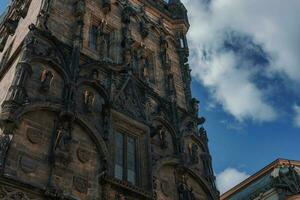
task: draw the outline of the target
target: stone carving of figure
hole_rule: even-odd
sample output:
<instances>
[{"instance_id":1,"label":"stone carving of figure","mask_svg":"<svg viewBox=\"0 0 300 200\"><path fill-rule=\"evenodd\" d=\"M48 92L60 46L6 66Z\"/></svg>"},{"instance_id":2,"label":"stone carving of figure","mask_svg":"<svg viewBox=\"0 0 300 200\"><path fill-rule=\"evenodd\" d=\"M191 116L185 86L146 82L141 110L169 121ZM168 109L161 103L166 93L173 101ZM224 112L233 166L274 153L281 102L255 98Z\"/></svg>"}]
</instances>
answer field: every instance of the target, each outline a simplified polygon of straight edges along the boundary
<instances>
[{"instance_id":1,"label":"stone carving of figure","mask_svg":"<svg viewBox=\"0 0 300 200\"><path fill-rule=\"evenodd\" d=\"M140 22L140 31L142 38L146 38L148 36L149 32L149 26L145 21L141 21L143 22Z\"/></svg>"},{"instance_id":2,"label":"stone carving of figure","mask_svg":"<svg viewBox=\"0 0 300 200\"><path fill-rule=\"evenodd\" d=\"M195 197L193 193L193 189L188 187L187 182L187 177L184 175L183 174L179 183L178 186L179 200L195 200Z\"/></svg>"},{"instance_id":3,"label":"stone carving of figure","mask_svg":"<svg viewBox=\"0 0 300 200\"><path fill-rule=\"evenodd\" d=\"M92 79L97 80L99 79L99 74L98 69L97 71L96 69L92 71L91 76Z\"/></svg>"},{"instance_id":4,"label":"stone carving of figure","mask_svg":"<svg viewBox=\"0 0 300 200\"><path fill-rule=\"evenodd\" d=\"M163 66L167 65L169 59L168 58L167 52L168 44L168 43L165 36L161 36L160 39L160 50L162 65L165 65Z\"/></svg>"},{"instance_id":5,"label":"stone carving of figure","mask_svg":"<svg viewBox=\"0 0 300 200\"><path fill-rule=\"evenodd\" d=\"M107 140L109 135L110 127L110 110L106 108L105 110L104 108L104 117L103 121L104 131L104 136L103 136L105 140Z\"/></svg>"},{"instance_id":6,"label":"stone carving of figure","mask_svg":"<svg viewBox=\"0 0 300 200\"><path fill-rule=\"evenodd\" d=\"M168 147L168 144L166 136L166 130L161 126L159 126L158 129L158 134L160 141L160 145L162 149L164 149Z\"/></svg>"},{"instance_id":7,"label":"stone carving of figure","mask_svg":"<svg viewBox=\"0 0 300 200\"><path fill-rule=\"evenodd\" d=\"M105 27L107 24L107 22L106 21L102 21L99 27L98 28L98 42L97 42L99 47L100 55L102 59L106 59L108 58L109 38L109 34L107 33L105 33Z\"/></svg>"},{"instance_id":8,"label":"stone carving of figure","mask_svg":"<svg viewBox=\"0 0 300 200\"><path fill-rule=\"evenodd\" d=\"M192 108L192 112L194 116L198 116L199 106L199 101L195 98L194 97L191 101Z\"/></svg>"},{"instance_id":9,"label":"stone carving of figure","mask_svg":"<svg viewBox=\"0 0 300 200\"><path fill-rule=\"evenodd\" d=\"M56 164L64 166L67 166L71 161L72 160L70 151L71 147L71 140L72 142L71 133L71 123L68 121L63 121L65 122L61 122L56 131L56 136L53 149L54 157L55 155L54 160Z\"/></svg>"},{"instance_id":10,"label":"stone carving of figure","mask_svg":"<svg viewBox=\"0 0 300 200\"><path fill-rule=\"evenodd\" d=\"M102 0L102 5L104 13L107 14L111 9L111 1L109 0Z\"/></svg>"},{"instance_id":11,"label":"stone carving of figure","mask_svg":"<svg viewBox=\"0 0 300 200\"><path fill-rule=\"evenodd\" d=\"M199 160L198 153L198 146L195 144L190 144L188 148L189 148L189 150L190 160L192 164L197 164Z\"/></svg>"},{"instance_id":12,"label":"stone carving of figure","mask_svg":"<svg viewBox=\"0 0 300 200\"><path fill-rule=\"evenodd\" d=\"M0 170L3 167L6 154L8 147L12 138L12 135L5 134L1 133L3 134L0 134Z\"/></svg>"},{"instance_id":13,"label":"stone carving of figure","mask_svg":"<svg viewBox=\"0 0 300 200\"><path fill-rule=\"evenodd\" d=\"M173 74L169 74L167 77L167 89L169 93L170 94L174 94L175 93L174 78Z\"/></svg>"},{"instance_id":14,"label":"stone carving of figure","mask_svg":"<svg viewBox=\"0 0 300 200\"><path fill-rule=\"evenodd\" d=\"M94 102L95 100L95 96L93 92L86 90L85 89L84 96L84 103L86 111L91 112L93 111Z\"/></svg>"},{"instance_id":15,"label":"stone carving of figure","mask_svg":"<svg viewBox=\"0 0 300 200\"><path fill-rule=\"evenodd\" d=\"M295 167L290 165L290 166L287 167L283 167L279 169L278 178L277 176L274 182L275 187L280 188L284 188L286 191L286 195L292 195L300 193L300 176L299 172L296 171Z\"/></svg>"},{"instance_id":16,"label":"stone carving of figure","mask_svg":"<svg viewBox=\"0 0 300 200\"><path fill-rule=\"evenodd\" d=\"M122 44L121 44L123 48L123 58L125 63L127 64L131 63L132 59L132 45L134 42L132 38L130 30L129 31L128 27L124 27L122 33L123 37Z\"/></svg>"},{"instance_id":17,"label":"stone carving of figure","mask_svg":"<svg viewBox=\"0 0 300 200\"><path fill-rule=\"evenodd\" d=\"M70 149L71 135L69 126L68 122L63 122L59 127L56 132L56 138L54 148L55 151L60 150L58 151L68 152Z\"/></svg>"},{"instance_id":18,"label":"stone carving of figure","mask_svg":"<svg viewBox=\"0 0 300 200\"><path fill-rule=\"evenodd\" d=\"M48 92L51 86L51 82L52 82L54 76L52 72L48 70L44 69L41 74L40 79L41 84L40 89L40 90L44 92Z\"/></svg>"},{"instance_id":19,"label":"stone carving of figure","mask_svg":"<svg viewBox=\"0 0 300 200\"><path fill-rule=\"evenodd\" d=\"M85 11L85 4L83 0L78 0L75 7L75 14L78 18L79 16L82 17L84 15Z\"/></svg>"},{"instance_id":20,"label":"stone carving of figure","mask_svg":"<svg viewBox=\"0 0 300 200\"><path fill-rule=\"evenodd\" d=\"M122 22L126 24L129 24L130 23L130 19L131 15L135 12L133 8L129 6L128 6L124 8L122 12Z\"/></svg>"}]
</instances>

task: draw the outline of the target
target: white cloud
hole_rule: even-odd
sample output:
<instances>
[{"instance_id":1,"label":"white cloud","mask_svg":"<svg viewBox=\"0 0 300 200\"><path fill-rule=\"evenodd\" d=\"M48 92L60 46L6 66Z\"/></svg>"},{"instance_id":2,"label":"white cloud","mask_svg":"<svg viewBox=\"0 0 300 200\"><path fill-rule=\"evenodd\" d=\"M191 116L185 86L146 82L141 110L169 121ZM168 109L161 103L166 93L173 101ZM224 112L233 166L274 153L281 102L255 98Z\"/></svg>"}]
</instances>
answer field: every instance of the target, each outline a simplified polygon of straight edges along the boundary
<instances>
[{"instance_id":1,"label":"white cloud","mask_svg":"<svg viewBox=\"0 0 300 200\"><path fill-rule=\"evenodd\" d=\"M217 175L216 182L218 188L221 194L225 193L227 191L238 184L250 176L247 173L243 172L240 171L234 168L228 168L224 170L224 171Z\"/></svg>"},{"instance_id":2,"label":"white cloud","mask_svg":"<svg viewBox=\"0 0 300 200\"><path fill-rule=\"evenodd\" d=\"M268 101L264 91L268 89L260 86L259 88L252 78L257 75L253 64L243 60L243 57L229 51L220 51L224 43L224 39L226 30L231 30L246 34L252 37L254 42L260 45L270 55L270 64L258 72L268 77L280 73L284 76L295 82L300 82L300 56L298 56L300 49L300 21L296 19L300 18L300 0L294 0L284 1L280 0L212 0L209 8L197 0L183 0L189 12L189 15L191 27L188 35L191 53L190 60L193 76L200 81L210 90L214 100L223 106L223 109L239 120L251 119L255 121L271 121L276 119L276 110Z\"/></svg>"},{"instance_id":3,"label":"white cloud","mask_svg":"<svg viewBox=\"0 0 300 200\"><path fill-rule=\"evenodd\" d=\"M296 104L295 104L293 108L295 113L294 121L294 125L297 127L300 127L300 106Z\"/></svg>"}]
</instances>

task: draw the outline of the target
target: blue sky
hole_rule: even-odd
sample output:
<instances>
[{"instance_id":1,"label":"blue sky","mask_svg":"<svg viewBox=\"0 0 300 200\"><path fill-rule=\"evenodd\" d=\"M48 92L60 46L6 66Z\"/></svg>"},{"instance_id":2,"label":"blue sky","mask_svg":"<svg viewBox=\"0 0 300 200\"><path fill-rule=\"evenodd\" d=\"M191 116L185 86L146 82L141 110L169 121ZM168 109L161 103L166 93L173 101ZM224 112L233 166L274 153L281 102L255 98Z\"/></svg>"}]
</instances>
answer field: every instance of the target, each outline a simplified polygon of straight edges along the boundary
<instances>
[{"instance_id":1,"label":"blue sky","mask_svg":"<svg viewBox=\"0 0 300 200\"><path fill-rule=\"evenodd\" d=\"M200 114L207 119L205 126L208 132L210 149L213 159L213 163L219 189L223 192L279 157L283 158L300 160L299 142L300 138L300 92L299 88L300 78L300 29L299 17L300 13L300 0L281 1L277 0L183 0L189 12L191 26L188 36L190 47L190 62L193 78L192 87L193 95L201 101ZM7 1L1 0L0 9L2 13Z\"/></svg>"}]
</instances>

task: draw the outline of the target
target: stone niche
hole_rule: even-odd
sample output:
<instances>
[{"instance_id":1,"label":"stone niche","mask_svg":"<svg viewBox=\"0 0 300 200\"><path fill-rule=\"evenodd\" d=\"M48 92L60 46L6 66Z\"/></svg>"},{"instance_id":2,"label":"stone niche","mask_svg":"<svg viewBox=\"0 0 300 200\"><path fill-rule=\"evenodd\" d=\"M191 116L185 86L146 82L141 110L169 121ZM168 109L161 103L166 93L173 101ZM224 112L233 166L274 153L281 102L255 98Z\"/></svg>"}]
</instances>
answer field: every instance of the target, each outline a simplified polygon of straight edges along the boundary
<instances>
[{"instance_id":1,"label":"stone niche","mask_svg":"<svg viewBox=\"0 0 300 200\"><path fill-rule=\"evenodd\" d=\"M165 126L162 124L158 122L156 122L155 125L155 127L152 134L151 143L151 150L154 156L154 159L159 159L165 157L172 156L175 152L174 144L174 140L172 136L171 130L170 130Z\"/></svg>"},{"instance_id":2,"label":"stone niche","mask_svg":"<svg viewBox=\"0 0 300 200\"><path fill-rule=\"evenodd\" d=\"M158 200L170 200L179 199L179 187L181 183L181 179L182 175L178 173L178 172L175 165L168 165L169 164L162 166L159 170L158 169L156 186L157 190L157 194ZM196 180L193 176L188 173L185 173L184 175L186 187L187 188L192 192L195 198L201 200L205 200L209 199L201 185L198 180Z\"/></svg>"},{"instance_id":3,"label":"stone niche","mask_svg":"<svg viewBox=\"0 0 300 200\"><path fill-rule=\"evenodd\" d=\"M41 62L39 63L34 62L36 63L32 63L32 67L33 73L31 77L27 82L26 87L27 94L30 99L34 101L39 100L50 100L58 102L62 100L63 96L64 83L63 79L60 74L55 70L48 64L45 64Z\"/></svg>"},{"instance_id":4,"label":"stone niche","mask_svg":"<svg viewBox=\"0 0 300 200\"><path fill-rule=\"evenodd\" d=\"M27 113L22 116L18 128L15 133L6 158L5 174L18 179L24 182L31 183L41 187L45 187L47 183L50 171L49 163L48 161L49 151L51 147L51 139L54 125L55 113L49 111L36 109L37 111Z\"/></svg>"}]
</instances>

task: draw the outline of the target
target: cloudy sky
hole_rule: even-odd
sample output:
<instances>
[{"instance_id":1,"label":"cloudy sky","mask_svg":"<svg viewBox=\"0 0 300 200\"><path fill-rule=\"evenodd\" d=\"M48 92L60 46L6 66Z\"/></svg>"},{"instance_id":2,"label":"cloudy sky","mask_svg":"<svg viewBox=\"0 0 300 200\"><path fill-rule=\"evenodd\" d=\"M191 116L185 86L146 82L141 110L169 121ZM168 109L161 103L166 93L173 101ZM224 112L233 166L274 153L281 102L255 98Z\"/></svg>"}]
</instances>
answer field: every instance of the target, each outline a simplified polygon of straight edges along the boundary
<instances>
[{"instance_id":1,"label":"cloudy sky","mask_svg":"<svg viewBox=\"0 0 300 200\"><path fill-rule=\"evenodd\" d=\"M201 102L200 114L208 118L205 126L208 132L210 140L210 147L213 158L214 169L217 176L217 185L222 193L277 158L300 159L299 142L300 138L300 92L299 88L300 78L300 0L184 0L189 13L191 27L188 35L190 47L190 63L194 80L192 85L193 93Z\"/></svg>"},{"instance_id":2,"label":"cloudy sky","mask_svg":"<svg viewBox=\"0 0 300 200\"><path fill-rule=\"evenodd\" d=\"M193 93L201 102L200 114L208 119L204 126L208 131L210 142L210 148L213 159L214 169L217 176L217 185L222 193L255 172L279 157L290 159L300 160L299 142L300 138L300 92L299 88L300 80L300 0L183 0L189 12L191 27L188 36L190 47L190 62L193 78L192 89ZM0 11L2 12L8 0L0 0Z\"/></svg>"}]
</instances>

